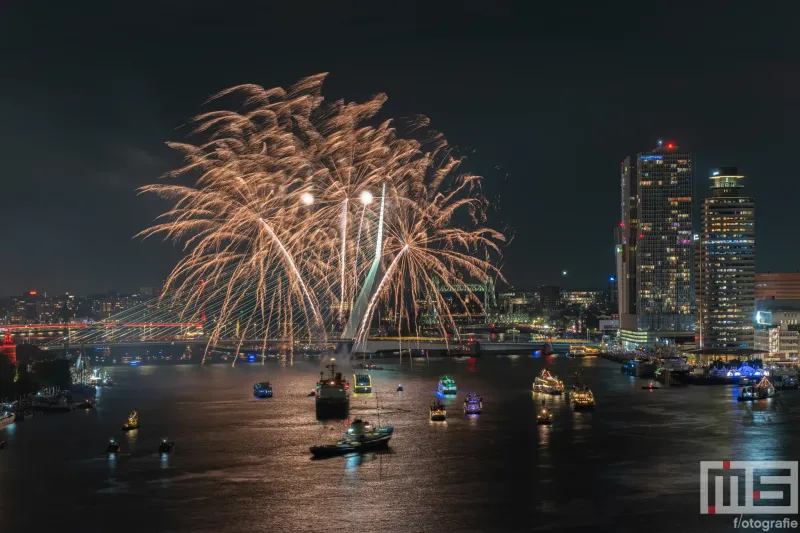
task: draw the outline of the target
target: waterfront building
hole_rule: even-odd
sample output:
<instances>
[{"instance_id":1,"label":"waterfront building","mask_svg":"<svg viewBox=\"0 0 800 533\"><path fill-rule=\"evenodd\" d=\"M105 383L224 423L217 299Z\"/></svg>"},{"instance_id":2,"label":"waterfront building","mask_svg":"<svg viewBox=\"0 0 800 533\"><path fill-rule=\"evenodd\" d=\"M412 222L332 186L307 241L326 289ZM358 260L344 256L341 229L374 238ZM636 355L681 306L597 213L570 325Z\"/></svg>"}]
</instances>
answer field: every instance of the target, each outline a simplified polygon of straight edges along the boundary
<instances>
[{"instance_id":1,"label":"waterfront building","mask_svg":"<svg viewBox=\"0 0 800 533\"><path fill-rule=\"evenodd\" d=\"M616 230L616 246L618 301L620 321L620 339L625 349L634 349L641 346L652 347L658 344L694 342L693 275L694 253L692 237L693 175L693 155L672 143L660 143L654 150L626 158L621 165L621 220Z\"/></svg>"},{"instance_id":2,"label":"waterfront building","mask_svg":"<svg viewBox=\"0 0 800 533\"><path fill-rule=\"evenodd\" d=\"M563 308L563 303L561 291L561 288L556 286L543 285L538 287L539 300L541 304L543 312L550 314L557 312Z\"/></svg>"},{"instance_id":3,"label":"waterfront building","mask_svg":"<svg viewBox=\"0 0 800 533\"><path fill-rule=\"evenodd\" d=\"M573 305L577 305L584 309L593 306L602 306L607 297L604 291L562 291L562 301L565 306Z\"/></svg>"},{"instance_id":4,"label":"waterfront building","mask_svg":"<svg viewBox=\"0 0 800 533\"><path fill-rule=\"evenodd\" d=\"M696 267L696 281L697 331L701 348L744 348L753 347L753 320L755 309L755 253L754 200L741 194L744 176L739 175L735 167L718 169L712 172L712 196L704 200L701 210L701 230L698 247L698 261Z\"/></svg>"},{"instance_id":5,"label":"waterfront building","mask_svg":"<svg viewBox=\"0 0 800 533\"><path fill-rule=\"evenodd\" d=\"M767 352L771 358L786 360L797 360L800 350L800 300L764 300L758 302L755 318L754 347Z\"/></svg>"},{"instance_id":6,"label":"waterfront building","mask_svg":"<svg viewBox=\"0 0 800 533\"><path fill-rule=\"evenodd\" d=\"M755 300L767 300L771 299L780 300L800 300L800 272L784 273L755 273Z\"/></svg>"}]
</instances>

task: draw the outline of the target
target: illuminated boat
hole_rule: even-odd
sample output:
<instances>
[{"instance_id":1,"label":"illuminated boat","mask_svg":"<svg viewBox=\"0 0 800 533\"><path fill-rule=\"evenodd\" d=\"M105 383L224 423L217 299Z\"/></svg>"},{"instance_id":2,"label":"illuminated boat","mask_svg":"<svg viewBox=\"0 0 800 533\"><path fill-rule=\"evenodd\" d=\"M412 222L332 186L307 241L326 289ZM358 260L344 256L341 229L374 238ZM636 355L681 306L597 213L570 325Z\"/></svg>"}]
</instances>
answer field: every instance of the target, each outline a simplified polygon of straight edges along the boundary
<instances>
[{"instance_id":1,"label":"illuminated boat","mask_svg":"<svg viewBox=\"0 0 800 533\"><path fill-rule=\"evenodd\" d=\"M466 415L473 414L482 414L482 398L475 393L470 393L464 401L463 409Z\"/></svg>"},{"instance_id":2,"label":"illuminated boat","mask_svg":"<svg viewBox=\"0 0 800 533\"><path fill-rule=\"evenodd\" d=\"M457 389L455 381L450 377L445 375L440 378L437 389L440 394L457 394Z\"/></svg>"},{"instance_id":3,"label":"illuminated boat","mask_svg":"<svg viewBox=\"0 0 800 533\"><path fill-rule=\"evenodd\" d=\"M533 386L533 391L536 392L556 395L563 393L563 382L544 368L540 375L536 377Z\"/></svg>"},{"instance_id":4,"label":"illuminated boat","mask_svg":"<svg viewBox=\"0 0 800 533\"><path fill-rule=\"evenodd\" d=\"M320 380L316 387L316 415L318 419L339 418L343 419L348 417L349 411L349 396L346 389L346 383L341 373L335 371L335 364L331 363L325 367L330 369L330 376L326 379L323 372L320 373Z\"/></svg>"},{"instance_id":5,"label":"illuminated boat","mask_svg":"<svg viewBox=\"0 0 800 533\"><path fill-rule=\"evenodd\" d=\"M537 424L546 424L548 425L552 423L553 416L550 410L543 406L537 414Z\"/></svg>"},{"instance_id":6,"label":"illuminated boat","mask_svg":"<svg viewBox=\"0 0 800 533\"><path fill-rule=\"evenodd\" d=\"M431 403L429 410L430 412L429 416L431 421L445 421L447 416L447 412L445 406L434 399Z\"/></svg>"},{"instance_id":7,"label":"illuminated boat","mask_svg":"<svg viewBox=\"0 0 800 533\"><path fill-rule=\"evenodd\" d=\"M15 421L15 414L13 409L4 406L0 406L1 411L0 412L0 429L8 425L9 425Z\"/></svg>"},{"instance_id":8,"label":"illuminated boat","mask_svg":"<svg viewBox=\"0 0 800 533\"><path fill-rule=\"evenodd\" d=\"M138 414L134 409L130 414L126 423L122 427L123 430L126 431L134 430L139 428L139 421Z\"/></svg>"},{"instance_id":9,"label":"illuminated boat","mask_svg":"<svg viewBox=\"0 0 800 533\"><path fill-rule=\"evenodd\" d=\"M109 442L106 451L108 453L118 453L120 449L120 445L119 444L116 440L112 438Z\"/></svg>"},{"instance_id":10,"label":"illuminated boat","mask_svg":"<svg viewBox=\"0 0 800 533\"><path fill-rule=\"evenodd\" d=\"M309 449L314 458L321 458L330 457L352 453L363 453L387 448L393 432L393 427L374 427L368 422L356 418L351 425L344 437L334 444L313 446Z\"/></svg>"},{"instance_id":11,"label":"illuminated boat","mask_svg":"<svg viewBox=\"0 0 800 533\"><path fill-rule=\"evenodd\" d=\"M159 445L159 453L166 454L171 454L174 449L174 441L168 441L167 439L163 439Z\"/></svg>"},{"instance_id":12,"label":"illuminated boat","mask_svg":"<svg viewBox=\"0 0 800 533\"><path fill-rule=\"evenodd\" d=\"M585 410L594 409L595 401L592 391L587 386L582 386L573 390L569 394L569 400L572 405L574 410Z\"/></svg>"},{"instance_id":13,"label":"illuminated boat","mask_svg":"<svg viewBox=\"0 0 800 533\"><path fill-rule=\"evenodd\" d=\"M775 396L775 388L765 375L755 386L747 386L742 388L742 392L738 399L740 401L749 401L765 399Z\"/></svg>"},{"instance_id":14,"label":"illuminated boat","mask_svg":"<svg viewBox=\"0 0 800 533\"><path fill-rule=\"evenodd\" d=\"M273 396L273 392L270 384L268 381L266 382L255 383L253 387L253 393L255 397L262 398L269 398Z\"/></svg>"},{"instance_id":15,"label":"illuminated boat","mask_svg":"<svg viewBox=\"0 0 800 533\"><path fill-rule=\"evenodd\" d=\"M353 376L354 382L354 393L372 393L372 387L371 376L368 374L356 374Z\"/></svg>"}]
</instances>

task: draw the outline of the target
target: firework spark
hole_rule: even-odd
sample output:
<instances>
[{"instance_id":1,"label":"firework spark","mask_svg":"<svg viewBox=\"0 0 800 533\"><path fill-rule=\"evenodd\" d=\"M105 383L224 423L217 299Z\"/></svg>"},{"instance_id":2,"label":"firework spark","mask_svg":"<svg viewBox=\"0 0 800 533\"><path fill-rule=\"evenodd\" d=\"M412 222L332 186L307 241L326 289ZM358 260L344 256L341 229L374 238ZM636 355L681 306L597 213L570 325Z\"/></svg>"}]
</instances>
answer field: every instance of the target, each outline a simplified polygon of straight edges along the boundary
<instances>
[{"instance_id":1,"label":"firework spark","mask_svg":"<svg viewBox=\"0 0 800 533\"><path fill-rule=\"evenodd\" d=\"M209 345L228 335L225 328L235 321L240 339L254 335L264 340L282 339L292 345L295 340L323 335L329 325L341 328L360 293L366 304L363 315L351 318L357 325L355 340L366 338L376 306L387 305L400 328L411 325L421 313L435 311L441 332L453 321L440 291L453 290L466 302L478 298L463 290L465 278L482 281L500 274L493 264L504 236L484 226L486 206L477 176L456 174L459 164L443 136L431 131L424 141L400 137L391 121L373 121L387 98L382 93L363 103L324 102L321 91L325 73L303 79L287 90L245 84L223 91L211 99L243 95L241 111L212 111L195 117L193 134L204 137L200 144L169 144L185 155L185 164L167 177L195 177L194 186L159 183L141 188L172 201L174 205L142 236L160 235L183 243L186 254L174 269L165 284L186 302L185 312L207 308L204 302L215 301ZM418 137L429 124L424 117L413 121L408 133ZM363 291L365 278L379 276L374 290ZM371 244L382 238L383 246Z\"/></svg>"}]
</instances>

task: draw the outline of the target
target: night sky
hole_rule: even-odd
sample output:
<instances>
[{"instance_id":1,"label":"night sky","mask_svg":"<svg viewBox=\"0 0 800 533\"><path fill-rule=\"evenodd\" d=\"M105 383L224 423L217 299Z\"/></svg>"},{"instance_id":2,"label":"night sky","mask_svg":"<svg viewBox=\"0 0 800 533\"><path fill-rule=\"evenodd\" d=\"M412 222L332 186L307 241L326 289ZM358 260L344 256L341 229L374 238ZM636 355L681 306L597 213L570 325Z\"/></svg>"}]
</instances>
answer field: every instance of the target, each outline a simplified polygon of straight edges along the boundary
<instances>
[{"instance_id":1,"label":"night sky","mask_svg":"<svg viewBox=\"0 0 800 533\"><path fill-rule=\"evenodd\" d=\"M134 290L159 283L180 255L170 243L133 239L168 205L134 190L178 165L178 157L163 143L186 140L185 123L213 92L242 83L287 87L303 76L329 71L324 93L328 99L360 100L382 91L390 96L382 117L406 117L422 112L468 159L462 168L485 176L485 192L499 206L492 225L513 230L514 238L505 251L504 270L510 282L523 288L552 282L570 288L602 288L614 270L613 229L620 217L619 165L623 157L653 148L660 137L696 153L696 197L706 196L710 168L733 165L748 177L746 191L756 198L757 270L800 270L797 223L800 180L796 158L800 112L800 34L796 29L798 9L787 2L737 9L734 2L704 6L668 2L632 4L607 10L606 3L468 1L459 3L319 2L214 2L161 0L128 2L0 1L0 151L4 233L0 296L27 290L80 293Z\"/></svg>"}]
</instances>

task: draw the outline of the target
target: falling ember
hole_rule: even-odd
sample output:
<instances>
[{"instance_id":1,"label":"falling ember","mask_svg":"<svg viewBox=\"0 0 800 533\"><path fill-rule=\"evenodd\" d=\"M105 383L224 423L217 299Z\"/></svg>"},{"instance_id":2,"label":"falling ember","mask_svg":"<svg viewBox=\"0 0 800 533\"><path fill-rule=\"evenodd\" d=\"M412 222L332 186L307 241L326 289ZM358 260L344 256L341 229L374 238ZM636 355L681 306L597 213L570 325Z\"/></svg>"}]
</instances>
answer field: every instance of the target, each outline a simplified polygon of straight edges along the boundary
<instances>
[{"instance_id":1,"label":"falling ember","mask_svg":"<svg viewBox=\"0 0 800 533\"><path fill-rule=\"evenodd\" d=\"M401 136L391 121L372 121L387 98L381 94L364 103L322 102L323 73L304 79L288 89L243 85L220 92L213 100L234 95L244 96L241 111L211 111L194 118L194 134L205 138L198 144L169 144L184 154L185 164L167 177L197 176L193 186L162 183L143 187L140 192L152 192L174 204L143 236L163 235L165 239L183 242L185 253L170 275L165 286L182 300L185 314L205 313L210 347L221 339L249 340L280 341L292 350L296 340L325 338L326 332L348 323L347 334L356 340L367 338L374 311L381 305L388 309L398 329L409 329L425 312L434 317L440 333L453 324L442 291L452 291L462 303L477 302L475 295L463 290L467 281L502 277L495 266L503 235L484 226L487 202L480 194L480 177L456 173L460 163L442 135L429 131L426 143ZM409 132L427 128L427 119L418 119ZM381 191L380 203L373 200L376 192Z\"/></svg>"}]
</instances>

